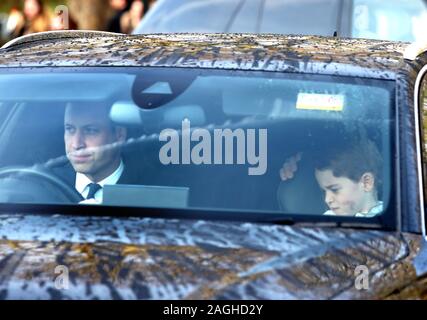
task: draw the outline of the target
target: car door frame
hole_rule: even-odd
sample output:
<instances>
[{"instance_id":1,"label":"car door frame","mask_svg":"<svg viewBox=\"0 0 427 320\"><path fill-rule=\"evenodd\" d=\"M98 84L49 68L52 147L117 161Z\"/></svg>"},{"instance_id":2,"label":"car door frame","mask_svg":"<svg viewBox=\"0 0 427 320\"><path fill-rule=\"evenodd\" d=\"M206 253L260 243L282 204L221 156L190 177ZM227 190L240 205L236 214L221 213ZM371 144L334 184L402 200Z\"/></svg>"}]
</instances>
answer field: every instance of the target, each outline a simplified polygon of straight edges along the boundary
<instances>
[{"instance_id":1,"label":"car door frame","mask_svg":"<svg viewBox=\"0 0 427 320\"><path fill-rule=\"evenodd\" d=\"M415 128L416 150L418 173L418 187L420 199L420 204L421 222L423 238L427 241L427 227L426 225L427 221L426 217L425 198L427 191L427 159L423 159L423 153L427 155L427 148L425 144L427 141L424 141L424 130L427 130L422 124L423 117L423 109L420 105L420 101L421 87L425 80L427 82L427 62L419 71L416 78L414 90L414 112Z\"/></svg>"}]
</instances>

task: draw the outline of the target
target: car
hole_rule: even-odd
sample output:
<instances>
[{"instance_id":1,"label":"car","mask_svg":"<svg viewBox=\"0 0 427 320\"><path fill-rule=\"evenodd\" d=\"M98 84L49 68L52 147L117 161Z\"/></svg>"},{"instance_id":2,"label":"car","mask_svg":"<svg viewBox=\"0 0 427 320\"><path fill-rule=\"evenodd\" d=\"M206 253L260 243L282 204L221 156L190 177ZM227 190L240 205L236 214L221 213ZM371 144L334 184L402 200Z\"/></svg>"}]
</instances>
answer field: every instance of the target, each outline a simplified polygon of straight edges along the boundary
<instances>
[{"instance_id":1,"label":"car","mask_svg":"<svg viewBox=\"0 0 427 320\"><path fill-rule=\"evenodd\" d=\"M102 32L60 31L23 36L0 48L0 299L425 299L426 282L425 151L427 49L423 44L330 37L241 34L122 35ZM329 188L322 193L318 167L312 163L337 143L368 140L379 149L381 164L374 176L365 172L363 181L374 182L382 209L370 217L341 213L328 201ZM138 183L104 183L102 199L82 199L77 180L85 176L94 181L94 172L84 168L96 156L95 150L105 152L118 149L132 178L141 177ZM285 181L279 174L288 158L302 151L294 177ZM102 131L117 134L117 141L90 146ZM67 165L74 170L69 184L57 169ZM103 129L95 125L103 116L112 125ZM95 115L90 121L72 110ZM327 205L335 214L324 215Z\"/></svg>"},{"instance_id":2,"label":"car","mask_svg":"<svg viewBox=\"0 0 427 320\"><path fill-rule=\"evenodd\" d=\"M261 33L333 36L363 38L402 41L419 41L424 38L425 23L427 14L427 4L421 0L408 1L402 0L385 1L375 0L306 0L302 1L288 0L270 0L266 1L258 0L209 0L205 1L191 0L159 0L135 30L134 34L173 33L179 32L190 33L198 32L211 33Z\"/></svg>"}]
</instances>

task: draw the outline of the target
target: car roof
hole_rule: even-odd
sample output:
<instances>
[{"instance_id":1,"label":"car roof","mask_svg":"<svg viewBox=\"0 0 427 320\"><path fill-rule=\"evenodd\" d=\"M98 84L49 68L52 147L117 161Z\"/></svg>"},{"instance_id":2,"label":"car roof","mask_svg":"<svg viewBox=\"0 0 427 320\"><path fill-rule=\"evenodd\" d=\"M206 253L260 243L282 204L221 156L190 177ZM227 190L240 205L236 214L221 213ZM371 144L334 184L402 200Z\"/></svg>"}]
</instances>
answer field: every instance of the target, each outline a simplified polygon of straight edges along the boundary
<instances>
[{"instance_id":1,"label":"car roof","mask_svg":"<svg viewBox=\"0 0 427 320\"><path fill-rule=\"evenodd\" d=\"M404 53L410 43L388 41L312 36L281 35L229 34L168 34L146 35L127 35L97 32L51 32L20 38L5 45L0 51L0 67L27 67L112 66L186 67L298 72L364 76L378 78L394 78L394 74L405 66Z\"/></svg>"}]
</instances>

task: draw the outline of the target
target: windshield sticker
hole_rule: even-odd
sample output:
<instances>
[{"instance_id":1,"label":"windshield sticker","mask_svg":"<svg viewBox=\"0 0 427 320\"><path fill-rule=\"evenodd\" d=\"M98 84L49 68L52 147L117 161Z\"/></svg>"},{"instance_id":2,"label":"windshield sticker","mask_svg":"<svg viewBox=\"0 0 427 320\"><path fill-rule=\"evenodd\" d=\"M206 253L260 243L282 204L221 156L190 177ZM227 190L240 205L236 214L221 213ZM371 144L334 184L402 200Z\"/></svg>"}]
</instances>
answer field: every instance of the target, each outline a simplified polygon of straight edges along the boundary
<instances>
[{"instance_id":1,"label":"windshield sticker","mask_svg":"<svg viewBox=\"0 0 427 320\"><path fill-rule=\"evenodd\" d=\"M297 109L311 110L334 111L343 111L344 105L344 95L319 94L303 93L299 93L296 106Z\"/></svg>"}]
</instances>

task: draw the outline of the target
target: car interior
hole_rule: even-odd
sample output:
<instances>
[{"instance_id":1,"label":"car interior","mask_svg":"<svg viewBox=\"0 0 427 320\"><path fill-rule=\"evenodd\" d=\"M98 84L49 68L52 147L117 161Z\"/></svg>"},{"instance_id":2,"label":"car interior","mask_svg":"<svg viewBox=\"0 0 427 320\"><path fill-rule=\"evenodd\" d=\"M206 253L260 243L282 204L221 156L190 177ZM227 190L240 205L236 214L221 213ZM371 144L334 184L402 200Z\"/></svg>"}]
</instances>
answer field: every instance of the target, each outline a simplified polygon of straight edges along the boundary
<instances>
[{"instance_id":1,"label":"car interior","mask_svg":"<svg viewBox=\"0 0 427 320\"><path fill-rule=\"evenodd\" d=\"M322 193L315 179L312 160L334 137L357 134L366 135L376 143L384 158L383 186L380 198L386 202L390 194L391 146L391 118L380 108L370 108L368 113L360 106L361 102L350 94L346 96L349 107L339 112L326 112L322 110L300 110L294 107L301 88L284 91L270 86L270 95L258 99L259 92L265 90L253 78L253 90L244 90L245 84L234 86L232 77L212 90L202 90L212 83L201 81L190 88L183 86L179 95L164 100L156 95L156 90L169 91L156 79L157 89L144 85L141 96L136 98L121 93L121 86L112 90L113 94L105 95L100 92L77 100L88 104L96 100L111 104L110 116L113 122L128 127L128 141L121 151L126 164L141 171L145 179L141 188L148 186L188 189L188 207L199 208L281 212L295 214L322 214L326 209ZM66 104L74 99L69 91L43 101L43 94L38 95L37 101L32 101L29 96L14 103L5 98L0 112L9 107L0 130L0 168L41 165L56 159L67 161L65 156L63 120ZM246 130L268 128L268 170L264 175L254 176L248 175L248 165L164 165L159 160L159 150L165 142L159 141L159 133L166 128L177 130L182 138L181 126L184 119L190 120L192 129L205 128L214 136L213 130L222 128ZM294 179L280 182L279 170L287 158L301 151L311 155L302 159ZM366 98L371 105L380 104L381 95L374 97ZM149 105L143 97L144 92L153 95ZM145 101L142 108L137 101Z\"/></svg>"}]
</instances>

